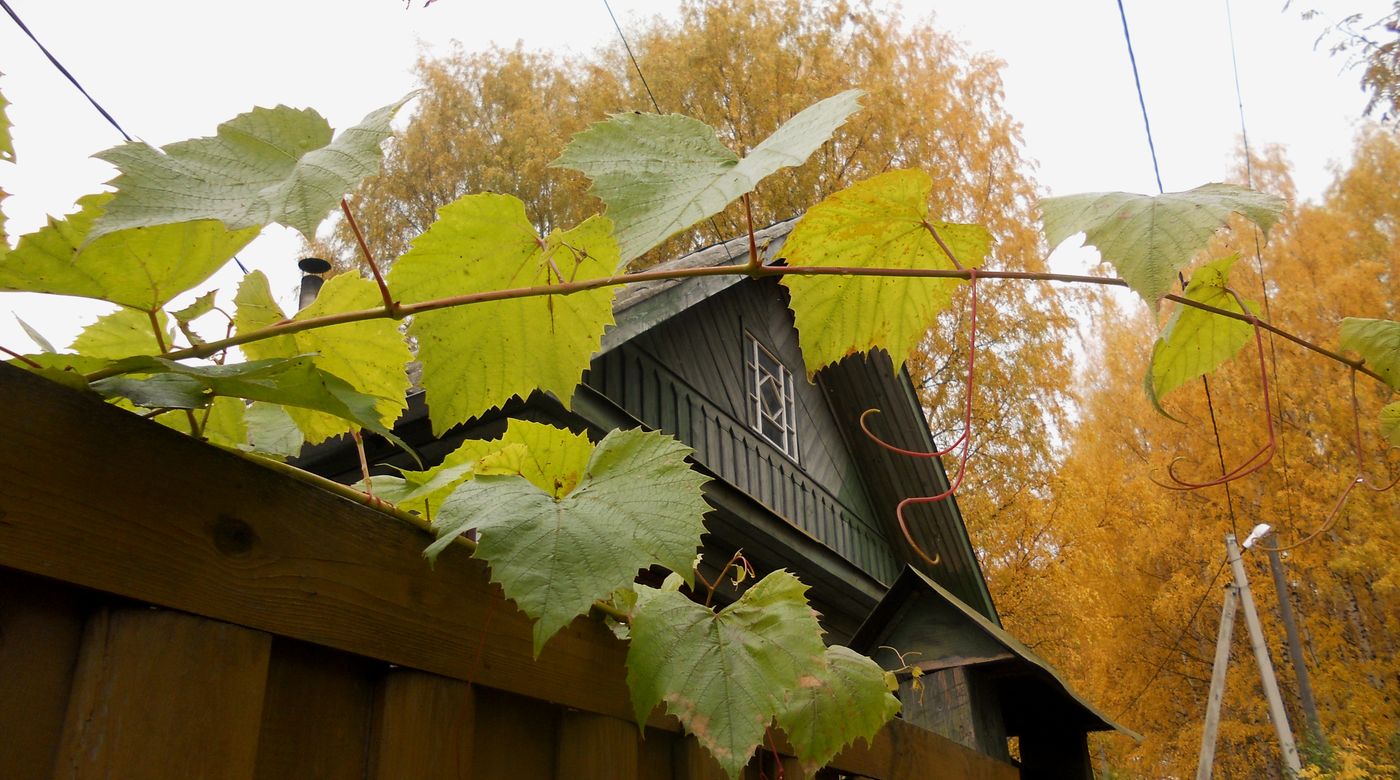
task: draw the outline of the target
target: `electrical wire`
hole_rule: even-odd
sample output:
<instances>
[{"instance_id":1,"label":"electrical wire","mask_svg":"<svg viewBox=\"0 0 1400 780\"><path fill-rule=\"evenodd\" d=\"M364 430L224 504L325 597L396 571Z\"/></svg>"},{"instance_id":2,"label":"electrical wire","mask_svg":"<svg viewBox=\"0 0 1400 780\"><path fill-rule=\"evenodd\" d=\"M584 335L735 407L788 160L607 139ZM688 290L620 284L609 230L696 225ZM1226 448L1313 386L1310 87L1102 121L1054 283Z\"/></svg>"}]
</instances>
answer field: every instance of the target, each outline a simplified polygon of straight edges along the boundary
<instances>
[{"instance_id":1,"label":"electrical wire","mask_svg":"<svg viewBox=\"0 0 1400 780\"><path fill-rule=\"evenodd\" d=\"M1129 712L1150 687L1167 665L1194 623L1204 605L1214 590L1216 584L1228 565L1228 557L1222 562L1193 609L1190 616L1173 642L1162 662L1158 664L1145 683L1121 710L1114 719L1120 719Z\"/></svg>"},{"instance_id":2,"label":"electrical wire","mask_svg":"<svg viewBox=\"0 0 1400 780\"><path fill-rule=\"evenodd\" d=\"M0 0L0 5L21 30L39 49L54 66L91 104L123 137L128 142L135 141L108 111L92 97L77 79L40 41L5 0Z\"/></svg>"},{"instance_id":3,"label":"electrical wire","mask_svg":"<svg viewBox=\"0 0 1400 780\"><path fill-rule=\"evenodd\" d=\"M641 67L612 9L608 0L602 0L603 3L628 56L655 111L659 114L663 113L656 98L645 77ZM732 263L734 259L728 248L728 241L724 240L724 235L719 229L714 217L710 217L709 222L718 243L724 250L727 260Z\"/></svg>"},{"instance_id":4,"label":"electrical wire","mask_svg":"<svg viewBox=\"0 0 1400 780\"><path fill-rule=\"evenodd\" d=\"M18 27L36 46L50 62L88 101L111 126L129 143L135 143L135 139L126 131L107 109L96 100L77 79L36 36L18 15L6 0L0 0L0 6ZM246 275L250 271L235 254L233 259L241 271Z\"/></svg>"},{"instance_id":5,"label":"electrical wire","mask_svg":"<svg viewBox=\"0 0 1400 780\"><path fill-rule=\"evenodd\" d=\"M1129 31L1128 23L1122 0L1117 0L1117 6L1122 24L1123 32L1142 115L1153 166L1154 173L1159 194L1164 192L1157 156L1141 82Z\"/></svg>"}]
</instances>

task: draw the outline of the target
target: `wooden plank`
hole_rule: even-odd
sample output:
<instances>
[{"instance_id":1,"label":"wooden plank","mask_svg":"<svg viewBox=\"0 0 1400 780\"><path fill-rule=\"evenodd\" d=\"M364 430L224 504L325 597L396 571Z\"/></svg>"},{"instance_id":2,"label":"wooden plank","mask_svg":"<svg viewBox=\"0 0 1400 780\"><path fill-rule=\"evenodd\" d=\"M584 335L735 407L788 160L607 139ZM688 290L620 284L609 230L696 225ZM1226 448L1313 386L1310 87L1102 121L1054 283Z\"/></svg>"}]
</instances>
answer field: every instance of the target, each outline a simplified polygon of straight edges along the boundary
<instances>
[{"instance_id":1,"label":"wooden plank","mask_svg":"<svg viewBox=\"0 0 1400 780\"><path fill-rule=\"evenodd\" d=\"M680 736L655 728L647 728L639 751L639 780L672 780L674 775L674 759L673 750L675 743L679 741Z\"/></svg>"},{"instance_id":2,"label":"wooden plank","mask_svg":"<svg viewBox=\"0 0 1400 780\"><path fill-rule=\"evenodd\" d=\"M81 640L86 608L83 595L69 586L7 570L0 570L0 736L0 763L5 777L14 780L35 780L51 777Z\"/></svg>"},{"instance_id":3,"label":"wooden plank","mask_svg":"<svg viewBox=\"0 0 1400 780\"><path fill-rule=\"evenodd\" d=\"M688 735L677 740L673 746L674 776L675 780L727 780L727 775L718 763L698 742L693 736Z\"/></svg>"},{"instance_id":4,"label":"wooden plank","mask_svg":"<svg viewBox=\"0 0 1400 780\"><path fill-rule=\"evenodd\" d=\"M427 780L464 780L470 776L475 736L475 692L468 683L412 670L394 669L381 678L376 696L369 776L372 780L398 780L403 777Z\"/></svg>"},{"instance_id":5,"label":"wooden plank","mask_svg":"<svg viewBox=\"0 0 1400 780\"><path fill-rule=\"evenodd\" d=\"M893 720L869 743L859 741L845 750L832 762L831 767L864 776L884 780L913 780L917 778L942 777L959 778L963 780L1019 780L1020 774L1013 764L998 761L901 720Z\"/></svg>"},{"instance_id":6,"label":"wooden plank","mask_svg":"<svg viewBox=\"0 0 1400 780\"><path fill-rule=\"evenodd\" d=\"M0 418L0 468L8 477L0 482L0 565L191 612L457 679L467 680L594 712L626 718L632 713L623 673L624 647L600 623L581 619L555 636L535 660L529 621L488 582L485 567L454 547L429 568L420 554L431 540L426 533L308 484L274 474L250 462L7 365L0 365L0 405L27 412Z\"/></svg>"},{"instance_id":7,"label":"wooden plank","mask_svg":"<svg viewBox=\"0 0 1400 780\"><path fill-rule=\"evenodd\" d=\"M477 688L477 707L482 716L476 719L472 779L477 780L553 780L556 776L554 759L560 709L539 701L485 688Z\"/></svg>"},{"instance_id":8,"label":"wooden plank","mask_svg":"<svg viewBox=\"0 0 1400 780\"><path fill-rule=\"evenodd\" d=\"M640 735L634 723L607 716L572 711L564 713L560 721L556 750L555 767L557 780L640 780L639 749Z\"/></svg>"},{"instance_id":9,"label":"wooden plank","mask_svg":"<svg viewBox=\"0 0 1400 780\"><path fill-rule=\"evenodd\" d=\"M269 668L259 743L256 777L267 779L301 777L330 780L364 778L375 670L367 661L342 653L281 638L274 640Z\"/></svg>"},{"instance_id":10,"label":"wooden plank","mask_svg":"<svg viewBox=\"0 0 1400 780\"><path fill-rule=\"evenodd\" d=\"M254 769L271 637L264 633L171 611L136 608L103 608L92 615L85 630L54 776L58 778L248 778Z\"/></svg>"}]
</instances>

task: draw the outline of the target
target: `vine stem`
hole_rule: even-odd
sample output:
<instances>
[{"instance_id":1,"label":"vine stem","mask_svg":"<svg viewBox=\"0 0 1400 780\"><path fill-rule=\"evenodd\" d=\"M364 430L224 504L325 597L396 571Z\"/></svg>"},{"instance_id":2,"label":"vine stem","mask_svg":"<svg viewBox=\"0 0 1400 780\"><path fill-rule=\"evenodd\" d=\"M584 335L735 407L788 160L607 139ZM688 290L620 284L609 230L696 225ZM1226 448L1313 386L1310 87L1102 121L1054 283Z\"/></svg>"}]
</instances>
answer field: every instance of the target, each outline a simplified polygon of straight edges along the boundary
<instances>
[{"instance_id":1,"label":"vine stem","mask_svg":"<svg viewBox=\"0 0 1400 780\"><path fill-rule=\"evenodd\" d=\"M201 345L167 352L158 357L173 360L203 358L232 347L277 336L341 324L378 319L399 319L419 313L485 302L554 295L566 295L602 288L641 282L719 276L846 276L859 277L971 279L974 274L980 280L1048 281L1062 283L1129 287L1122 278L1040 272L992 271L969 269L917 269L895 268L782 266L765 265L755 268L745 266L708 266L696 268L633 272L587 280L472 293L407 304L396 303L392 306L346 312L279 323ZM1327 349L1253 316L1215 307L1169 293L1165 299L1220 316L1256 325L1305 348L1382 382L1383 378L1364 366L1364 361L1351 359ZM120 370L108 368L87 375L87 381L94 381L119 374Z\"/></svg>"},{"instance_id":2,"label":"vine stem","mask_svg":"<svg viewBox=\"0 0 1400 780\"><path fill-rule=\"evenodd\" d=\"M347 200L343 196L340 202L342 211L355 236L362 253L379 288L384 304L386 314L393 316L399 304L393 299L381 272L353 215Z\"/></svg>"},{"instance_id":3,"label":"vine stem","mask_svg":"<svg viewBox=\"0 0 1400 780\"><path fill-rule=\"evenodd\" d=\"M43 369L41 364L26 356L0 345L0 351L14 359L19 361L35 369Z\"/></svg>"}]
</instances>

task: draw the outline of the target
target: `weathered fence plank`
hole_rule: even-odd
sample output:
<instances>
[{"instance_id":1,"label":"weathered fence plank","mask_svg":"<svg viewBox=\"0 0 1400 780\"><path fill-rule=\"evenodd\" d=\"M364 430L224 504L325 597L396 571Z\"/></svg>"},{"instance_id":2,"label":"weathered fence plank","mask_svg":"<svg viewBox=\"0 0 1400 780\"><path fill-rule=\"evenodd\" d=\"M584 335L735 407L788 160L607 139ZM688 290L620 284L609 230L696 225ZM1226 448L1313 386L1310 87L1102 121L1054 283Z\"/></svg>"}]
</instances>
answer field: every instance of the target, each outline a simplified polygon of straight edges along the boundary
<instances>
[{"instance_id":1,"label":"weathered fence plank","mask_svg":"<svg viewBox=\"0 0 1400 780\"><path fill-rule=\"evenodd\" d=\"M61 734L85 618L85 607L80 593L58 583L0 569L0 736L0 774L13 780L46 780L52 776L56 748Z\"/></svg>"},{"instance_id":2,"label":"weathered fence plank","mask_svg":"<svg viewBox=\"0 0 1400 780\"><path fill-rule=\"evenodd\" d=\"M256 756L271 637L265 633L172 611L122 607L99 609L90 616L85 630L54 774L55 778L226 778L242 780L252 776Z\"/></svg>"},{"instance_id":3,"label":"weathered fence plank","mask_svg":"<svg viewBox=\"0 0 1400 780\"><path fill-rule=\"evenodd\" d=\"M475 694L472 686L464 682L412 670L394 669L381 678L376 695L369 777L373 780L398 780L402 778L417 778L423 780L465 780L470 777L475 736Z\"/></svg>"},{"instance_id":4,"label":"weathered fence plank","mask_svg":"<svg viewBox=\"0 0 1400 780\"><path fill-rule=\"evenodd\" d=\"M472 777L476 780L555 780L555 747L561 710L541 702L490 689L478 688L476 728Z\"/></svg>"},{"instance_id":5,"label":"weathered fence plank","mask_svg":"<svg viewBox=\"0 0 1400 780\"><path fill-rule=\"evenodd\" d=\"M565 713L560 721L555 763L557 780L639 780L639 743L642 737L635 723L607 716L574 711Z\"/></svg>"},{"instance_id":6,"label":"weathered fence plank","mask_svg":"<svg viewBox=\"0 0 1400 780\"><path fill-rule=\"evenodd\" d=\"M367 749L376 670L364 659L282 638L273 641L259 743L256 777L271 780L283 778L316 778L320 780L361 780L366 775Z\"/></svg>"}]
</instances>

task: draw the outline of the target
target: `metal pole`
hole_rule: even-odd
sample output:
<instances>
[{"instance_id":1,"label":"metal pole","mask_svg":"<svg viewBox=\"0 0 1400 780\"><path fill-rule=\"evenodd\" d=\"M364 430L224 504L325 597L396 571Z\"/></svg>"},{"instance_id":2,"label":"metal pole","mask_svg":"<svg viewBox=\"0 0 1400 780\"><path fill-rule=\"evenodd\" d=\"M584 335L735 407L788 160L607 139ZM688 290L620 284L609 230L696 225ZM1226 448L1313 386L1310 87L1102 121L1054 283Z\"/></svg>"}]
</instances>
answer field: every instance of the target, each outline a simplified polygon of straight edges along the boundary
<instances>
[{"instance_id":1,"label":"metal pole","mask_svg":"<svg viewBox=\"0 0 1400 780\"><path fill-rule=\"evenodd\" d=\"M1239 604L1238 588L1230 584L1226 588L1208 698L1208 705L1196 778L1200 780L1211 780L1214 752L1228 665L1235 614Z\"/></svg>"},{"instance_id":2,"label":"metal pole","mask_svg":"<svg viewBox=\"0 0 1400 780\"><path fill-rule=\"evenodd\" d=\"M1295 776L1301 772L1301 763L1282 702L1272 664L1240 555L1239 547L1233 534L1226 534L1227 551L1254 650L1273 723L1277 733L1285 766Z\"/></svg>"},{"instance_id":3,"label":"metal pole","mask_svg":"<svg viewBox=\"0 0 1400 780\"><path fill-rule=\"evenodd\" d=\"M1279 612L1286 633L1288 650L1297 679L1301 703L1313 747L1325 750L1327 743L1321 726L1316 703L1310 683L1310 678L1305 662L1290 597L1290 592L1282 566L1278 549L1274 546L1264 547L1269 557L1271 570L1279 601Z\"/></svg>"}]
</instances>

